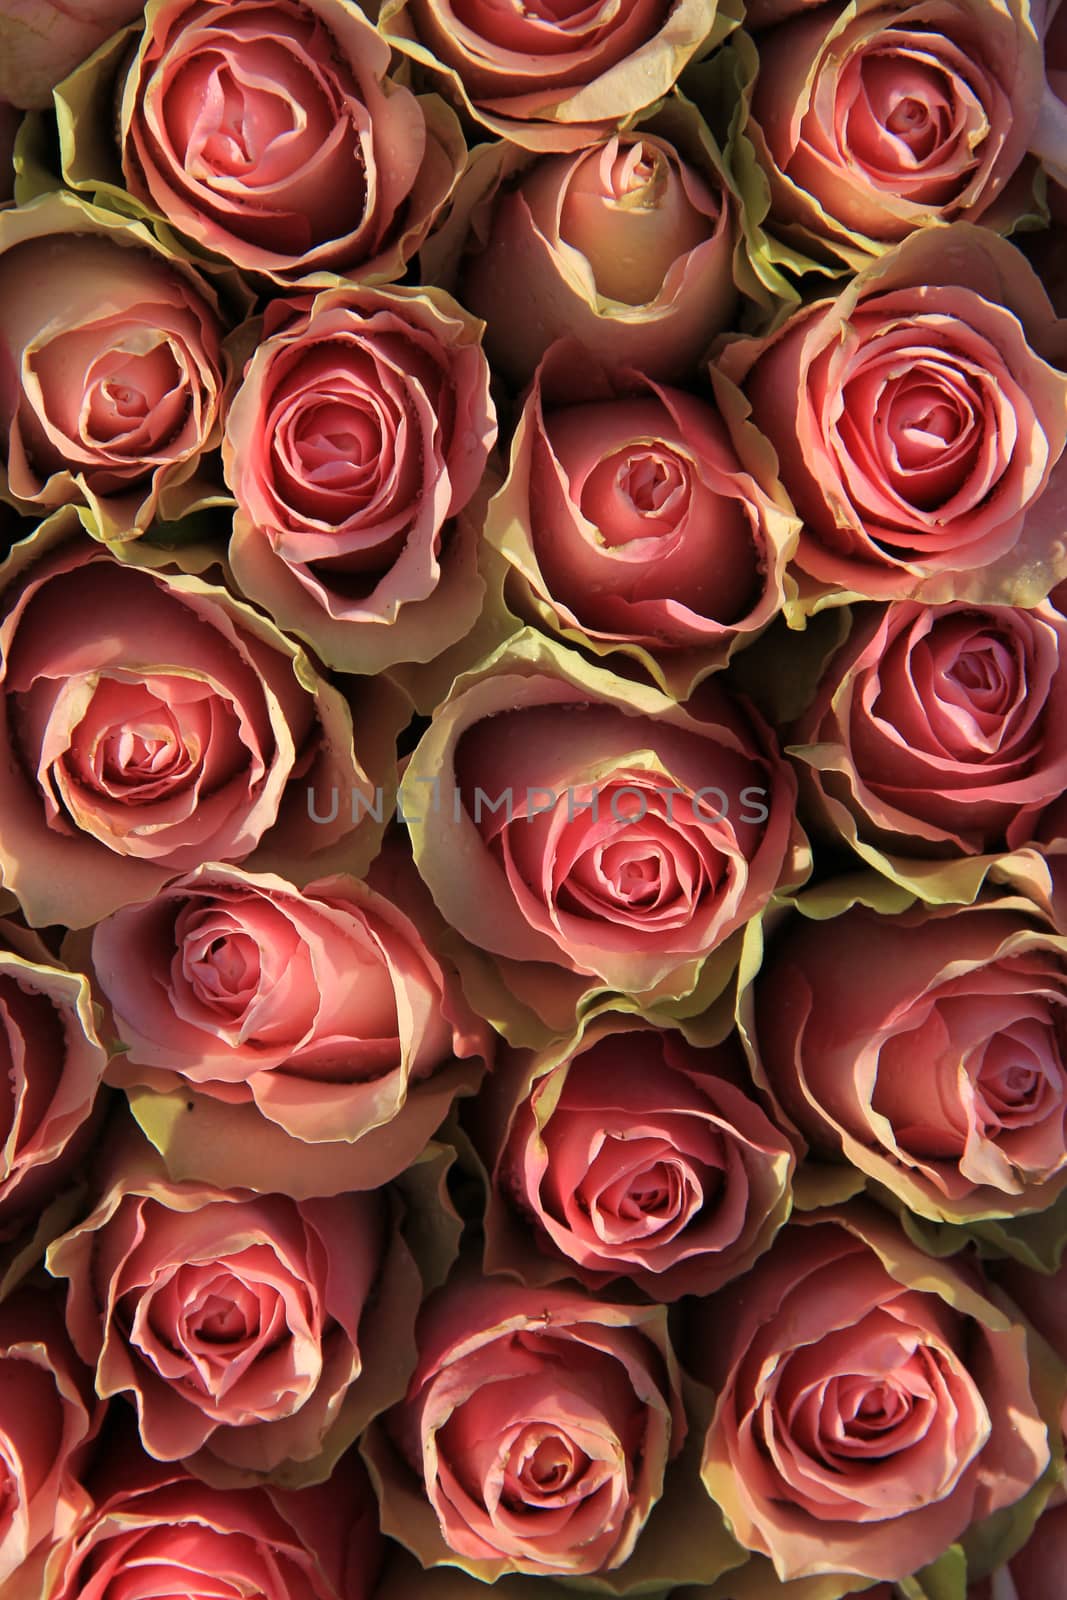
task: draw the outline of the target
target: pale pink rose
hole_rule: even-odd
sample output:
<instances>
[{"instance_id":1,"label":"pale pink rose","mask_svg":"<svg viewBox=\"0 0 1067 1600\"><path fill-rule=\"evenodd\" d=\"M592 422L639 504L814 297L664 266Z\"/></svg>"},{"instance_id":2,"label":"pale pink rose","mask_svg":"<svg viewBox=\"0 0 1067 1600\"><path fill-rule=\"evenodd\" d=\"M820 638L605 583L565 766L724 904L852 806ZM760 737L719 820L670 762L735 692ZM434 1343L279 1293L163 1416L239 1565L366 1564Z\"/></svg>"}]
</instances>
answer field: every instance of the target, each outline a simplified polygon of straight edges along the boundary
<instances>
[{"instance_id":1,"label":"pale pink rose","mask_svg":"<svg viewBox=\"0 0 1067 1600\"><path fill-rule=\"evenodd\" d=\"M870 845L909 856L936 858L1013 848L1032 839L1038 814L1067 788L1067 682L1060 665L1067 648L1067 621L1048 603L1034 609L958 604L935 607L900 602L858 613L847 642L829 664L815 699L794 730L795 754L808 765L830 822Z\"/></svg>"},{"instance_id":2,"label":"pale pink rose","mask_svg":"<svg viewBox=\"0 0 1067 1600\"><path fill-rule=\"evenodd\" d=\"M771 184L771 226L805 250L836 255L854 266L918 226L961 218L982 219L997 207L1026 152L1037 111L1042 80L1040 44L1020 0L993 10L981 0L938 0L919 6L895 0L861 0L854 8L810 10L758 35L759 68L747 130ZM1013 209L1025 209L1023 193Z\"/></svg>"},{"instance_id":3,"label":"pale pink rose","mask_svg":"<svg viewBox=\"0 0 1067 1600\"><path fill-rule=\"evenodd\" d=\"M60 515L14 549L1 573L7 612L0 630L0 740L5 766L0 823L0 865L31 923L85 926L121 906L143 898L206 857L242 860L259 846L293 850L305 874L316 852L354 829L347 806L327 825L310 822L305 789L321 780L369 800L370 784L353 751L351 713L342 696L318 676L300 651L255 611L200 578L127 566L85 535L70 537L69 523Z\"/></svg>"},{"instance_id":4,"label":"pale pink rose","mask_svg":"<svg viewBox=\"0 0 1067 1600\"><path fill-rule=\"evenodd\" d=\"M144 0L4 0L0 15L0 97L22 108L51 109L51 89L82 61L91 55L109 36L141 15Z\"/></svg>"},{"instance_id":5,"label":"pale pink rose","mask_svg":"<svg viewBox=\"0 0 1067 1600\"><path fill-rule=\"evenodd\" d=\"M157 514L176 513L203 454L221 441L222 327L214 292L188 264L169 256L144 227L121 221L64 192L0 212L0 364L6 375L0 390L0 446L6 492L26 511L77 502L89 505L101 536L126 540L143 531Z\"/></svg>"},{"instance_id":6,"label":"pale pink rose","mask_svg":"<svg viewBox=\"0 0 1067 1600\"><path fill-rule=\"evenodd\" d=\"M145 1596L172 1593L176 1581L189 1600L238 1600L253 1595L259 1600L371 1600L382 1558L373 1494L364 1471L350 1453L338 1465L327 1483L297 1490L269 1486L225 1491L212 1488L182 1470L144 1458L134 1440L118 1432L88 1481L96 1506L84 1530L57 1550L50 1567L50 1600L145 1600Z\"/></svg>"},{"instance_id":7,"label":"pale pink rose","mask_svg":"<svg viewBox=\"0 0 1067 1600\"><path fill-rule=\"evenodd\" d=\"M717 1403L704 1448L704 1483L742 1545L770 1557L781 1580L841 1572L878 1579L900 1580L933 1561L963 1534L1020 1500L1041 1476L1049 1460L1047 1433L1031 1391L1025 1331L1007 1320L971 1267L927 1257L878 1209L859 1206L836 1213L801 1214L746 1277L696 1308L691 1344L695 1373L716 1389Z\"/></svg>"},{"instance_id":8,"label":"pale pink rose","mask_svg":"<svg viewBox=\"0 0 1067 1600\"><path fill-rule=\"evenodd\" d=\"M488 1030L468 1012L454 980L431 954L416 925L394 901L351 878L334 878L310 884L301 894L280 878L206 865L167 886L149 902L121 910L94 930L93 967L124 1049L112 1064L109 1080L131 1090L144 1086L161 1094L192 1087L199 1094L192 1137L210 1142L217 1125L221 1144L235 1108L246 1110L244 1145L251 1152L276 1128L275 1142L264 1146L261 1185L272 1190L325 1175L323 1157L348 1156L344 1188L370 1188L401 1171L420 1153L460 1086L469 1092L490 1052Z\"/></svg>"},{"instance_id":9,"label":"pale pink rose","mask_svg":"<svg viewBox=\"0 0 1067 1600\"><path fill-rule=\"evenodd\" d=\"M425 660L473 625L481 590L474 573L460 574L475 601L472 613L455 578L459 547L449 523L465 509L479 486L497 430L479 324L441 291L344 287L296 301L274 301L265 314L262 335L228 413L223 453L227 479L238 503L229 557L241 591L268 608L280 625L310 641L326 661L345 670L368 672L405 660Z\"/></svg>"},{"instance_id":10,"label":"pale pink rose","mask_svg":"<svg viewBox=\"0 0 1067 1600\"><path fill-rule=\"evenodd\" d=\"M1044 349L1056 360L1057 329L1047 297L1021 252L988 229L957 222L945 228L918 230L857 275L839 295L799 310L770 338L734 341L720 357L721 367L750 397L753 421L770 439L778 455L782 480L805 524L795 559L814 591L937 602L957 598L1035 604L1063 574L1061 498L1067 418L1067 375L1041 357Z\"/></svg>"},{"instance_id":11,"label":"pale pink rose","mask_svg":"<svg viewBox=\"0 0 1067 1600\"><path fill-rule=\"evenodd\" d=\"M493 1176L486 1225L487 1271L516 1271L529 1284L574 1275L596 1289L616 1279L631 1279L658 1302L711 1291L743 1273L768 1246L790 1211L793 1149L753 1098L736 1039L711 1048L694 1048L680 1032L656 1029L631 1017L608 1013L586 1026L579 1039L538 1053L511 1051L498 1065L473 1110L471 1124ZM541 1259L531 1256L526 1243L531 1230Z\"/></svg>"},{"instance_id":12,"label":"pale pink rose","mask_svg":"<svg viewBox=\"0 0 1067 1600\"><path fill-rule=\"evenodd\" d=\"M386 1419L391 1433L422 1485L439 1523L440 1554L418 1551L424 1565L458 1564L489 1582L507 1572L574 1575L613 1570L627 1560L661 1491L666 1468L683 1444L686 1428L664 1308L607 1304L564 1289L531 1290L488 1280L458 1280L428 1303L419 1319L420 1359L404 1404ZM391 1475L385 1474L381 1490L385 1530L405 1542L405 1527L390 1521Z\"/></svg>"},{"instance_id":13,"label":"pale pink rose","mask_svg":"<svg viewBox=\"0 0 1067 1600\"><path fill-rule=\"evenodd\" d=\"M345 0L148 0L145 30L122 92L120 133L123 171L131 193L157 210L197 244L278 282L328 281L326 275L357 270L361 278L380 281L399 277L455 185L465 152L455 117L436 96L417 97L389 76L390 50L365 14Z\"/></svg>"},{"instance_id":14,"label":"pale pink rose","mask_svg":"<svg viewBox=\"0 0 1067 1600\"><path fill-rule=\"evenodd\" d=\"M782 504L781 488L754 475L757 464L742 462L718 407L678 389L659 385L637 373L601 376L576 344L554 347L542 364L514 435L508 479L490 505L485 532L528 587L533 607L559 631L584 634L601 654L614 648L681 673L689 680L705 674L736 645L758 635L782 606L785 559L795 543L796 524Z\"/></svg>"},{"instance_id":15,"label":"pale pink rose","mask_svg":"<svg viewBox=\"0 0 1067 1600\"><path fill-rule=\"evenodd\" d=\"M787 1114L817 1149L840 1155L927 1217L959 1219L1014 1215L1044 1209L1067 1187L1067 944L1018 901L1003 909L994 901L974 907L919 907L888 917L859 906L823 922L796 915L770 944L752 993L754 1050L767 1082Z\"/></svg>"},{"instance_id":16,"label":"pale pink rose","mask_svg":"<svg viewBox=\"0 0 1067 1600\"><path fill-rule=\"evenodd\" d=\"M63 1324L62 1310L55 1293L23 1286L0 1306L0 1584L9 1578L30 1556L68 1536L86 1517L92 1502L81 1482L88 1447L104 1412L93 1393L90 1373L78 1361Z\"/></svg>"}]
</instances>

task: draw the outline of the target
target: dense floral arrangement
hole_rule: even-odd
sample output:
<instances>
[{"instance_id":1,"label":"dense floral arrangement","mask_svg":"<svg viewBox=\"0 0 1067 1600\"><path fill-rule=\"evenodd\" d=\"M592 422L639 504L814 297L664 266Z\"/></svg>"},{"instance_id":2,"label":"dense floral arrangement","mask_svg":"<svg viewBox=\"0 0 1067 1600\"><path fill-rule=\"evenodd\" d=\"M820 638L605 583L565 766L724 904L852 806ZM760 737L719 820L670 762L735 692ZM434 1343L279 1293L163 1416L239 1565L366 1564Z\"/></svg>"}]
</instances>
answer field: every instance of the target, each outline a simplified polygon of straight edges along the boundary
<instances>
[{"instance_id":1,"label":"dense floral arrangement","mask_svg":"<svg viewBox=\"0 0 1067 1600\"><path fill-rule=\"evenodd\" d=\"M1063 1600L1067 1564L1067 0L4 0L0 0L0 1600L479 1600L554 1600L575 1592L668 1600Z\"/></svg>"}]
</instances>

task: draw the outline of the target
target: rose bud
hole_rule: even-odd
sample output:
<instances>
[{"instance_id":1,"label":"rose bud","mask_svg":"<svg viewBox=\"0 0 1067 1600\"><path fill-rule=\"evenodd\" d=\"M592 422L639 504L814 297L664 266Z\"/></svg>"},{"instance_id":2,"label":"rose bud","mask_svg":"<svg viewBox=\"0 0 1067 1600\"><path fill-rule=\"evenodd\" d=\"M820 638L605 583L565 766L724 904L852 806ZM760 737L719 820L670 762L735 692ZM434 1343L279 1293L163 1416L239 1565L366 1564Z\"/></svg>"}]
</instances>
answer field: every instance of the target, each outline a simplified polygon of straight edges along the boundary
<instances>
[{"instance_id":1,"label":"rose bud","mask_svg":"<svg viewBox=\"0 0 1067 1600\"><path fill-rule=\"evenodd\" d=\"M301 894L280 878L207 865L170 884L148 903L123 909L96 927L92 942L93 967L124 1049L112 1062L108 1080L126 1089L142 1126L156 1139L165 1121L167 1160L180 1174L306 1195L376 1187L413 1163L446 1113L454 1095L474 1089L491 1051L488 1028L469 1012L456 983L429 951L416 924L392 899L350 878L312 882Z\"/></svg>"},{"instance_id":2,"label":"rose bud","mask_svg":"<svg viewBox=\"0 0 1067 1600\"><path fill-rule=\"evenodd\" d=\"M128 69L124 42L68 87L75 135L68 153L67 180L92 187L93 129L108 72L119 72L121 166L129 194L156 211L198 246L277 283L327 283L345 272L373 282L399 278L455 184L466 152L455 115L435 96L416 96L389 77L390 50L363 11L343 0L148 0L144 31Z\"/></svg>"},{"instance_id":3,"label":"rose bud","mask_svg":"<svg viewBox=\"0 0 1067 1600\"><path fill-rule=\"evenodd\" d=\"M1011 900L966 907L918 907L890 917L857 905L826 921L795 915L772 942L742 1009L759 1070L779 1104L817 1151L843 1157L922 1216L949 1221L1013 1216L1046 1208L1067 1186L1067 940L1051 932L1026 901Z\"/></svg>"},{"instance_id":4,"label":"rose bud","mask_svg":"<svg viewBox=\"0 0 1067 1600\"><path fill-rule=\"evenodd\" d=\"M731 952L708 958L765 905L778 885L804 877L807 848L794 818L795 784L758 715L708 682L685 709L656 690L621 680L527 630L458 682L410 758L401 792L417 865L444 918L471 944L501 957L508 984L545 1019L547 1005L565 1033L576 1001L604 989L663 999L691 994L699 982L709 1004L730 976Z\"/></svg>"},{"instance_id":5,"label":"rose bud","mask_svg":"<svg viewBox=\"0 0 1067 1600\"><path fill-rule=\"evenodd\" d=\"M8 373L0 393L0 454L3 490L25 513L78 502L88 506L100 537L126 539L142 533L155 516L178 516L198 494L193 478L204 452L218 445L221 434L221 327L215 294L189 265L171 256L141 224L110 216L70 194L52 194L33 203L0 212L0 361Z\"/></svg>"},{"instance_id":6,"label":"rose bud","mask_svg":"<svg viewBox=\"0 0 1067 1600\"><path fill-rule=\"evenodd\" d=\"M625 7L601 3L588 7L541 0L503 12L494 0L477 0L461 7L452 0L385 0L379 20L383 33L397 49L445 79L451 94L478 123L525 149L570 152L607 133L668 93L688 63L710 52L736 25L736 18L701 0L679 0L671 7L658 0L637 0Z\"/></svg>"},{"instance_id":7,"label":"rose bud","mask_svg":"<svg viewBox=\"0 0 1067 1600\"><path fill-rule=\"evenodd\" d=\"M422 258L431 275L448 274L448 259L462 229L468 247L456 273L460 296L487 324L486 345L494 365L518 385L526 384L552 341L574 336L597 361L616 366L632 366L657 379L678 379L691 374L716 334L728 324L736 301L733 256L736 239L735 205L723 164L703 122L690 102L677 94L636 130L613 134L571 154L532 158L506 143L488 144L474 152L442 235L429 241ZM528 315L515 317L513 299L517 284L531 305Z\"/></svg>"},{"instance_id":8,"label":"rose bud","mask_svg":"<svg viewBox=\"0 0 1067 1600\"><path fill-rule=\"evenodd\" d=\"M51 1561L49 1600L136 1600L178 1592L192 1600L371 1600L383 1554L371 1488L357 1459L350 1454L339 1463L327 1483L295 1490L275 1485L225 1490L213 1488L178 1468L149 1460L118 1429L88 1483L96 1505L92 1516L78 1536L57 1549Z\"/></svg>"},{"instance_id":9,"label":"rose bud","mask_svg":"<svg viewBox=\"0 0 1067 1600\"><path fill-rule=\"evenodd\" d=\"M1042 88L1038 118L1032 137L1031 148L1040 159L1051 181L1050 201L1053 214L1061 224L1067 221L1067 123L1067 7L1059 0L1048 0L1040 15L1045 55L1045 81Z\"/></svg>"},{"instance_id":10,"label":"rose bud","mask_svg":"<svg viewBox=\"0 0 1067 1600\"><path fill-rule=\"evenodd\" d=\"M850 636L825 673L815 699L796 728L794 754L810 768L818 806L830 823L871 864L898 875L933 873L935 886L950 880L936 875L936 862L1021 846L1033 838L1038 814L1067 788L1067 756L1058 732L1067 717L1067 679L1061 669L1061 656L1067 656L1067 621L1048 604L1029 610L1003 606L977 607L962 603L934 607L900 602L858 613Z\"/></svg>"},{"instance_id":11,"label":"rose bud","mask_svg":"<svg viewBox=\"0 0 1067 1600\"><path fill-rule=\"evenodd\" d=\"M583 636L598 655L616 651L636 659L659 684L682 698L739 644L753 640L784 604L784 565L796 542L797 522L789 514L783 492L758 460L742 463L718 408L678 389L662 387L635 373L598 381L594 372L575 386L573 374L581 352L570 345L555 348L542 364L513 438L509 477L490 505L485 533L508 561L529 609L568 639Z\"/></svg>"},{"instance_id":12,"label":"rose bud","mask_svg":"<svg viewBox=\"0 0 1067 1600\"><path fill-rule=\"evenodd\" d=\"M423 1290L419 1270L405 1236L403 1203L393 1190L295 1202L284 1195L169 1181L161 1157L128 1127L110 1147L98 1197L87 1217L49 1247L48 1271L67 1282L67 1326L79 1354L95 1371L97 1393L107 1399L123 1394L134 1401L143 1448L159 1461L185 1460L202 1476L225 1485L279 1472L288 1483L324 1480L373 1415L400 1399L415 1360L414 1325ZM442 1235L441 1254L450 1262L442 1221L424 1209L417 1227Z\"/></svg>"},{"instance_id":13,"label":"rose bud","mask_svg":"<svg viewBox=\"0 0 1067 1600\"><path fill-rule=\"evenodd\" d=\"M755 1103L736 1040L698 1049L678 1031L657 1029L634 1017L610 1012L585 1025L573 1038L539 1053L511 1051L497 1067L471 1115L477 1144L492 1166L486 1222L486 1271L516 1272L528 1284L574 1275L593 1289L626 1277L659 1302L710 1292L746 1270L768 1246L790 1211L794 1154L786 1138ZM530 1230L539 1255L529 1250Z\"/></svg>"},{"instance_id":14,"label":"rose bud","mask_svg":"<svg viewBox=\"0 0 1067 1600\"><path fill-rule=\"evenodd\" d=\"M682 1447L686 1426L664 1307L610 1305L565 1289L529 1290L497 1281L456 1279L425 1306L417 1329L420 1358L405 1401L373 1431L366 1448L379 1483L383 1530L415 1552L424 1566L457 1565L489 1583L506 1573L579 1575L613 1570L627 1560L662 1489L667 1464Z\"/></svg>"},{"instance_id":15,"label":"rose bud","mask_svg":"<svg viewBox=\"0 0 1067 1600\"><path fill-rule=\"evenodd\" d=\"M89 57L113 32L140 17L144 0L5 0L0 15L0 97L21 108L52 109L52 89L80 62Z\"/></svg>"},{"instance_id":16,"label":"rose bud","mask_svg":"<svg viewBox=\"0 0 1067 1600\"><path fill-rule=\"evenodd\" d=\"M4 1519L0 1527L0 1583L6 1582L35 1552L41 1562L50 1546L71 1533L91 1510L91 1501L81 1482L88 1445L97 1430L103 1410L93 1394L90 1376L76 1357L64 1326L56 1293L23 1286L0 1306L0 1484L3 1490Z\"/></svg>"},{"instance_id":17,"label":"rose bud","mask_svg":"<svg viewBox=\"0 0 1067 1600\"><path fill-rule=\"evenodd\" d=\"M147 895L205 859L242 860L259 847L256 865L271 865L291 851L290 875L314 876L314 853L350 835L354 849L347 862L355 872L374 854L380 837L355 805L371 799L371 783L353 751L348 702L319 676L303 653L261 615L197 576L128 566L85 536L72 535L72 519L59 514L13 549L0 575L7 612L0 629L0 738L5 776L0 814L0 868L33 926L57 922L81 928ZM317 827L307 813L307 787L341 786L354 802ZM394 759L390 728L368 717L361 738L386 761Z\"/></svg>"},{"instance_id":18,"label":"rose bud","mask_svg":"<svg viewBox=\"0 0 1067 1600\"><path fill-rule=\"evenodd\" d=\"M704 1482L740 1543L769 1557L783 1582L828 1571L886 1580L904 1579L972 1531L996 1551L986 1519L1012 1505L1020 1523L1039 1511L1039 1494L1017 1505L1039 1481L1049 1461L1047 1429L1034 1399L1025 1332L992 1300L974 1270L924 1255L884 1213L861 1205L844 1211L798 1216L746 1277L696 1308L691 1343L695 1374L716 1390L717 1403L704 1448Z\"/></svg>"},{"instance_id":19,"label":"rose bud","mask_svg":"<svg viewBox=\"0 0 1067 1600\"><path fill-rule=\"evenodd\" d=\"M721 369L748 395L754 424L769 437L778 455L782 480L805 524L795 558L814 595L912 598L934 603L956 598L1033 605L1046 596L1067 566L1056 505L1067 424L1067 378L1038 353L1056 330L1052 310L1039 281L1020 252L987 229L959 223L914 233L856 276L838 296L803 308L768 338L735 341L720 356Z\"/></svg>"},{"instance_id":20,"label":"rose bud","mask_svg":"<svg viewBox=\"0 0 1067 1600\"><path fill-rule=\"evenodd\" d=\"M462 549L445 525L466 508L481 480L497 431L479 325L441 291L344 287L322 292L312 300L273 303L228 415L224 448L225 475L239 505L229 555L241 591L268 608L280 625L310 642L326 662L347 671L372 672L405 660L425 660L464 635L477 617L481 589L475 573L457 570Z\"/></svg>"},{"instance_id":21,"label":"rose bud","mask_svg":"<svg viewBox=\"0 0 1067 1600\"><path fill-rule=\"evenodd\" d=\"M770 227L810 255L836 257L854 268L919 226L961 218L977 221L1005 202L1004 190L1026 154L1043 79L1039 41L1020 0L995 9L980 0L936 0L924 6L883 0L860 0L849 11L820 6L759 34L759 69L747 131L771 185ZM1022 193L1013 211L1026 207Z\"/></svg>"}]
</instances>

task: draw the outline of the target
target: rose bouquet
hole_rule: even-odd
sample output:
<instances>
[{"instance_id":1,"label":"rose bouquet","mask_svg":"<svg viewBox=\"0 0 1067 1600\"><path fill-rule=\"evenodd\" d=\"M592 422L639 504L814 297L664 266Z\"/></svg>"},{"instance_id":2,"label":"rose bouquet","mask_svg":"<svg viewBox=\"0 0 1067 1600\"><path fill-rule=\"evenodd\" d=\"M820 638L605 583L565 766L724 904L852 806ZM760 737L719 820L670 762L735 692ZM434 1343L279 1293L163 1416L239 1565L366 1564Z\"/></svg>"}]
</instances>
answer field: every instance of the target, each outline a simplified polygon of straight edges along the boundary
<instances>
[{"instance_id":1,"label":"rose bouquet","mask_svg":"<svg viewBox=\"0 0 1067 1600\"><path fill-rule=\"evenodd\" d=\"M0 1600L560 1600L565 1593L697 1600L1063 1600L1067 1526L1067 2L1025 0L0 0Z\"/></svg>"}]
</instances>

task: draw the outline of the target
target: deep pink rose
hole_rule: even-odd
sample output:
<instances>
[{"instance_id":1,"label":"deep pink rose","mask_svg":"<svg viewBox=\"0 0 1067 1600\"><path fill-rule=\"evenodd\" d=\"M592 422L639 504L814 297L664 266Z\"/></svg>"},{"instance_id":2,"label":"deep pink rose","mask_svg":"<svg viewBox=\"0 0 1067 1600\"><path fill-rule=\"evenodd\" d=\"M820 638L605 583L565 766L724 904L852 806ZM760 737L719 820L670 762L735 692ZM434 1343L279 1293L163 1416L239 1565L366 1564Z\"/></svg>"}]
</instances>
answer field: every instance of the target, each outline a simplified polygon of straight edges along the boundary
<instances>
[{"instance_id":1,"label":"deep pink rose","mask_svg":"<svg viewBox=\"0 0 1067 1600\"><path fill-rule=\"evenodd\" d=\"M0 861L5 879L34 925L60 921L79 927L158 890L167 880L209 858L242 860L258 847L293 851L305 876L315 851L334 843L354 826L346 806L329 825L310 822L305 788L323 780L369 800L371 785L353 752L351 713L340 693L325 683L301 652L258 613L196 576L128 567L85 536L69 538L70 524L60 515L13 549L0 576L7 610L0 632L0 741L5 769L0 817ZM368 728L362 736L372 744L385 730Z\"/></svg>"},{"instance_id":2,"label":"deep pink rose","mask_svg":"<svg viewBox=\"0 0 1067 1600\"><path fill-rule=\"evenodd\" d=\"M398 278L457 181L464 145L454 116L436 96L417 97L389 77L390 50L361 9L342 0L148 0L145 29L121 96L122 163L128 189L200 245L277 282L325 280L325 274L357 270L362 279Z\"/></svg>"},{"instance_id":3,"label":"deep pink rose","mask_svg":"<svg viewBox=\"0 0 1067 1600\"><path fill-rule=\"evenodd\" d=\"M580 631L603 654L615 647L638 657L648 671L680 672L682 694L738 642L759 634L783 603L783 570L798 529L774 480L761 482L757 463L742 461L719 410L707 401L632 373L600 379L576 344L556 347L542 364L514 435L508 479L490 505L485 532L517 574L533 608L558 631Z\"/></svg>"},{"instance_id":4,"label":"deep pink rose","mask_svg":"<svg viewBox=\"0 0 1067 1600\"><path fill-rule=\"evenodd\" d=\"M221 441L222 327L214 292L188 264L171 257L143 226L119 220L64 192L0 212L0 446L4 489L24 511L44 511L68 503L87 504L100 536L125 540L144 530L156 515L180 515L202 455Z\"/></svg>"},{"instance_id":5,"label":"deep pink rose","mask_svg":"<svg viewBox=\"0 0 1067 1600\"><path fill-rule=\"evenodd\" d=\"M960 223L917 231L857 275L838 296L801 308L770 338L734 341L719 358L724 372L746 390L755 421L777 450L783 482L805 524L795 560L815 591L938 602L956 598L1035 604L1064 573L1059 478L1067 429L1067 376L1041 357L1045 350L1056 360L1057 329L1047 297L1021 252L989 230Z\"/></svg>"},{"instance_id":6,"label":"deep pink rose","mask_svg":"<svg viewBox=\"0 0 1067 1600\"><path fill-rule=\"evenodd\" d=\"M823 922L796 915L771 942L748 1005L757 1060L778 1102L816 1148L843 1157L925 1216L955 1220L1013 1215L1044 1209L1067 1185L1067 941L1050 931L1021 900L971 907L916 908L888 917L859 906Z\"/></svg>"},{"instance_id":7,"label":"deep pink rose","mask_svg":"<svg viewBox=\"0 0 1067 1600\"><path fill-rule=\"evenodd\" d=\"M938 858L1018 847L1033 838L1037 814L1067 788L1067 682L1060 663L1067 650L1067 621L1049 604L1032 609L959 603L938 607L901 602L857 613L849 639L828 666L814 701L794 731L795 752L811 770L819 797L832 825L862 846L918 857Z\"/></svg>"},{"instance_id":8,"label":"deep pink rose","mask_svg":"<svg viewBox=\"0 0 1067 1600\"><path fill-rule=\"evenodd\" d=\"M488 1280L456 1281L429 1302L419 1320L420 1359L405 1402L386 1422L432 1505L439 1529L440 1553L428 1560L425 1545L417 1551L424 1564L456 1563L489 1582L506 1572L576 1575L612 1570L627 1560L662 1489L666 1466L681 1448L686 1433L677 1370L667 1336L664 1308L606 1304L567 1290L528 1290ZM423 1540L423 1529L405 1522L401 1497L391 1512L394 1479L380 1467L384 1529L405 1543Z\"/></svg>"},{"instance_id":9,"label":"deep pink rose","mask_svg":"<svg viewBox=\"0 0 1067 1600\"><path fill-rule=\"evenodd\" d=\"M112 1064L109 1080L133 1092L142 1086L180 1101L188 1088L196 1092L196 1114L189 1129L191 1157L198 1143L234 1149L228 1164L234 1181L246 1181L259 1147L259 1186L303 1193L374 1187L413 1161L445 1114L457 1088L471 1089L489 1052L488 1030L468 1012L454 980L431 954L413 920L393 901L351 878L312 882L301 894L280 878L207 865L172 883L149 902L121 910L94 930L93 967L124 1049Z\"/></svg>"},{"instance_id":10,"label":"deep pink rose","mask_svg":"<svg viewBox=\"0 0 1067 1600\"><path fill-rule=\"evenodd\" d=\"M229 558L242 591L268 608L280 625L310 641L324 659L341 669L368 672L405 660L424 660L460 636L475 620L481 588L473 571L457 570L462 556L455 529L448 526L467 506L480 483L497 430L479 324L441 291L343 287L295 302L275 301L266 312L262 335L228 413L224 451L227 479L239 504Z\"/></svg>"},{"instance_id":11,"label":"deep pink rose","mask_svg":"<svg viewBox=\"0 0 1067 1600\"><path fill-rule=\"evenodd\" d=\"M94 52L111 34L141 15L144 0L5 0L0 15L0 97L20 107L50 110L52 105L51 91L71 70Z\"/></svg>"},{"instance_id":12,"label":"deep pink rose","mask_svg":"<svg viewBox=\"0 0 1067 1600\"><path fill-rule=\"evenodd\" d=\"M737 1041L696 1049L680 1032L655 1029L633 1018L611 1013L588 1024L579 1038L539 1053L511 1052L500 1062L473 1112L480 1145L492 1164L492 1189L486 1223L487 1271L516 1271L531 1283L574 1274L593 1288L628 1277L659 1302L712 1291L746 1270L771 1241L791 1209L792 1147L752 1098ZM531 1258L525 1237L532 1228L541 1259Z\"/></svg>"},{"instance_id":13,"label":"deep pink rose","mask_svg":"<svg viewBox=\"0 0 1067 1600\"><path fill-rule=\"evenodd\" d=\"M718 1394L705 1446L704 1481L740 1543L771 1558L782 1581L829 1572L892 1580L910 1576L999 1509L1014 1505L1036 1484L1049 1460L1047 1433L1031 1392L1025 1334L988 1298L976 1272L925 1256L883 1213L861 1206L831 1215L799 1216L747 1276L696 1309L692 1345L695 1370Z\"/></svg>"}]
</instances>

